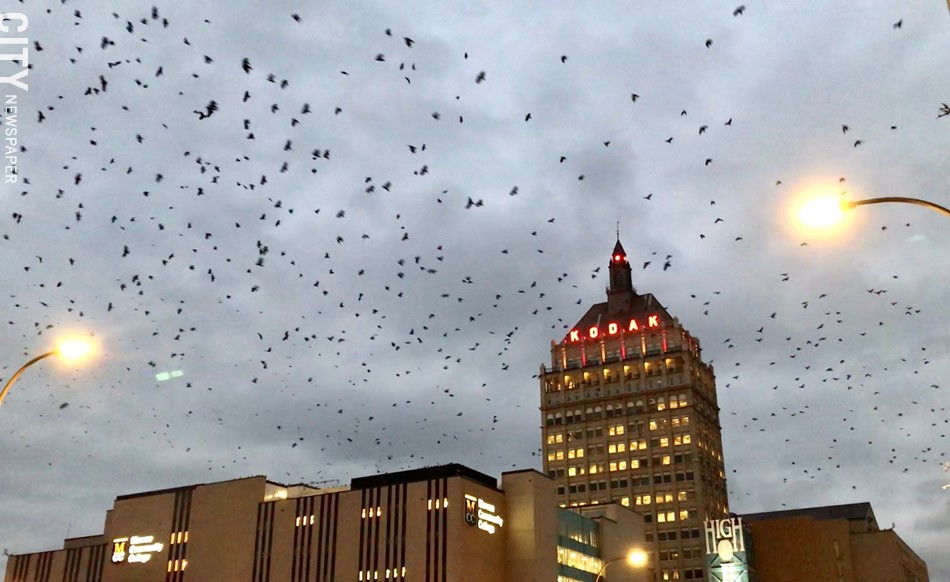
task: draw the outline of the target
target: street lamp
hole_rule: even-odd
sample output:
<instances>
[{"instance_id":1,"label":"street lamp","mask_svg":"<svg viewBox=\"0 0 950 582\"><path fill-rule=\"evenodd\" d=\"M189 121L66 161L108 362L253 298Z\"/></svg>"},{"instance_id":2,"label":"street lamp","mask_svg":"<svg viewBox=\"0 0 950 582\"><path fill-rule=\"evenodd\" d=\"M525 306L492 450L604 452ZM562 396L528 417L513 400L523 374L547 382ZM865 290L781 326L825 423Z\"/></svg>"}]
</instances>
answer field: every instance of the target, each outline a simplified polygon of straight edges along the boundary
<instances>
[{"instance_id":1,"label":"street lamp","mask_svg":"<svg viewBox=\"0 0 950 582\"><path fill-rule=\"evenodd\" d=\"M630 550L627 555L618 557L605 562L600 570L597 574L594 582L601 582L605 571L613 563L624 560L632 567L638 569L646 568L650 573L651 579L655 579L655 573L653 569L648 566L649 555L644 550L638 549Z\"/></svg>"},{"instance_id":2,"label":"street lamp","mask_svg":"<svg viewBox=\"0 0 950 582\"><path fill-rule=\"evenodd\" d=\"M16 371L6 383L0 393L0 405L2 405L3 401L11 387L24 371L37 362L51 356L58 356L62 357L68 361L77 361L85 357L91 353L93 349L92 343L86 340L78 339L68 339L63 341L54 349L35 357L27 362Z\"/></svg>"},{"instance_id":3,"label":"street lamp","mask_svg":"<svg viewBox=\"0 0 950 582\"><path fill-rule=\"evenodd\" d=\"M846 212L863 205L894 202L912 204L925 207L950 217L950 209L935 203L917 198L901 197L880 197L853 201L838 197L824 197L811 200L801 207L798 215L800 220L807 225L813 227L829 227L839 222Z\"/></svg>"}]
</instances>

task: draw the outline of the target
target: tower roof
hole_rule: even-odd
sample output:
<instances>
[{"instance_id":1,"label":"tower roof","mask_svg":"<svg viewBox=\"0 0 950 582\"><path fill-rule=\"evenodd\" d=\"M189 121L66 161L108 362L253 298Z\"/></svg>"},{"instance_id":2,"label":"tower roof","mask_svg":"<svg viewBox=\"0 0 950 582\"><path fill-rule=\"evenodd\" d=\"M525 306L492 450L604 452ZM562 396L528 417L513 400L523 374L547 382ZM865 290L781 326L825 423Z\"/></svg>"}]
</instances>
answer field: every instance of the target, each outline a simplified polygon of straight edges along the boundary
<instances>
[{"instance_id":1,"label":"tower roof","mask_svg":"<svg viewBox=\"0 0 950 582\"><path fill-rule=\"evenodd\" d=\"M588 330L593 327L601 327L614 322L628 328L631 320L636 320L639 325L650 321L650 316L658 316L660 322L667 323L673 319L666 310L652 294L638 294L632 283L631 267L625 250L618 237L609 260L609 285L607 289L607 301L592 305L571 329L574 330Z\"/></svg>"},{"instance_id":2,"label":"tower roof","mask_svg":"<svg viewBox=\"0 0 950 582\"><path fill-rule=\"evenodd\" d=\"M615 261L619 262L626 259L626 253L619 239L618 238L612 253L612 262Z\"/></svg>"}]
</instances>

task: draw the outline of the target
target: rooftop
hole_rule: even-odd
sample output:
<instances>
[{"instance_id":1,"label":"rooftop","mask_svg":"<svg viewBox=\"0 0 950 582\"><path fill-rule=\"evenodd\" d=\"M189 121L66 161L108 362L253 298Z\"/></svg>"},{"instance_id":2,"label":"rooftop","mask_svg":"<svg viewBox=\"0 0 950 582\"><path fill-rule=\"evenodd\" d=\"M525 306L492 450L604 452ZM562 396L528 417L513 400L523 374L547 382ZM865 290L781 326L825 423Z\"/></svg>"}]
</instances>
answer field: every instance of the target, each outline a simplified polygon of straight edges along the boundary
<instances>
[{"instance_id":1,"label":"rooftop","mask_svg":"<svg viewBox=\"0 0 950 582\"><path fill-rule=\"evenodd\" d=\"M748 514L740 516L746 521L758 521L762 520L795 517L810 517L816 520L824 520L845 519L851 521L859 521L873 523L876 530L876 520L869 501L849 504L804 508Z\"/></svg>"}]
</instances>

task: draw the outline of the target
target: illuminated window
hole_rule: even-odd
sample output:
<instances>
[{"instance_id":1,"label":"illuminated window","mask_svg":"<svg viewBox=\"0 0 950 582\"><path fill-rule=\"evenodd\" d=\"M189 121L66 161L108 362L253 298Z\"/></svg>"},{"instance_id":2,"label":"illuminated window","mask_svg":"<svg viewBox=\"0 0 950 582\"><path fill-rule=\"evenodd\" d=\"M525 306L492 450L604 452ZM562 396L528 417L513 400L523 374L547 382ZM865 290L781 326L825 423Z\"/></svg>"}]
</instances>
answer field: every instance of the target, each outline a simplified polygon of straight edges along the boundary
<instances>
[{"instance_id":1,"label":"illuminated window","mask_svg":"<svg viewBox=\"0 0 950 582\"><path fill-rule=\"evenodd\" d=\"M669 465L671 460L669 455L663 455L661 459L661 464L664 465Z\"/></svg>"},{"instance_id":2,"label":"illuminated window","mask_svg":"<svg viewBox=\"0 0 950 582\"><path fill-rule=\"evenodd\" d=\"M640 468L641 464L639 459L631 459L630 464L630 468L632 469L636 469Z\"/></svg>"},{"instance_id":3,"label":"illuminated window","mask_svg":"<svg viewBox=\"0 0 950 582\"><path fill-rule=\"evenodd\" d=\"M621 496L620 503L624 506L629 506L630 504L630 498L626 496L622 497Z\"/></svg>"},{"instance_id":4,"label":"illuminated window","mask_svg":"<svg viewBox=\"0 0 950 582\"><path fill-rule=\"evenodd\" d=\"M656 420L650 420L649 423L649 427L650 431L657 430L658 426Z\"/></svg>"},{"instance_id":5,"label":"illuminated window","mask_svg":"<svg viewBox=\"0 0 950 582\"><path fill-rule=\"evenodd\" d=\"M547 460L550 461L554 461L556 457L554 452L549 452L547 456Z\"/></svg>"},{"instance_id":6,"label":"illuminated window","mask_svg":"<svg viewBox=\"0 0 950 582\"><path fill-rule=\"evenodd\" d=\"M666 408L665 400L662 396L657 399L656 410L661 411L665 410Z\"/></svg>"},{"instance_id":7,"label":"illuminated window","mask_svg":"<svg viewBox=\"0 0 950 582\"><path fill-rule=\"evenodd\" d=\"M558 450L560 451L556 451L556 455L555 456L556 460L564 460L564 451L562 450Z\"/></svg>"},{"instance_id":8,"label":"illuminated window","mask_svg":"<svg viewBox=\"0 0 950 582\"><path fill-rule=\"evenodd\" d=\"M658 441L658 446L661 447L668 447L669 445L669 438L667 437L660 437Z\"/></svg>"},{"instance_id":9,"label":"illuminated window","mask_svg":"<svg viewBox=\"0 0 950 582\"><path fill-rule=\"evenodd\" d=\"M635 503L637 506L644 505L651 505L652 501L651 495L638 495L635 499Z\"/></svg>"},{"instance_id":10,"label":"illuminated window","mask_svg":"<svg viewBox=\"0 0 950 582\"><path fill-rule=\"evenodd\" d=\"M617 425L609 426L608 433L609 436L620 436L624 434L624 429L625 429L624 425L621 424Z\"/></svg>"},{"instance_id":11,"label":"illuminated window","mask_svg":"<svg viewBox=\"0 0 950 582\"><path fill-rule=\"evenodd\" d=\"M685 520L688 518L688 514L687 510L680 510L679 515L679 519L681 520Z\"/></svg>"},{"instance_id":12,"label":"illuminated window","mask_svg":"<svg viewBox=\"0 0 950 582\"><path fill-rule=\"evenodd\" d=\"M631 451L636 450L645 450L647 447L647 442L643 438L639 440L634 440L630 441L629 446Z\"/></svg>"},{"instance_id":13,"label":"illuminated window","mask_svg":"<svg viewBox=\"0 0 950 582\"><path fill-rule=\"evenodd\" d=\"M626 451L626 443L622 442L618 443L612 443L608 445L608 453L621 453Z\"/></svg>"},{"instance_id":14,"label":"illuminated window","mask_svg":"<svg viewBox=\"0 0 950 582\"><path fill-rule=\"evenodd\" d=\"M665 512L661 511L656 514L658 523L674 522L676 520L675 511L667 511Z\"/></svg>"}]
</instances>

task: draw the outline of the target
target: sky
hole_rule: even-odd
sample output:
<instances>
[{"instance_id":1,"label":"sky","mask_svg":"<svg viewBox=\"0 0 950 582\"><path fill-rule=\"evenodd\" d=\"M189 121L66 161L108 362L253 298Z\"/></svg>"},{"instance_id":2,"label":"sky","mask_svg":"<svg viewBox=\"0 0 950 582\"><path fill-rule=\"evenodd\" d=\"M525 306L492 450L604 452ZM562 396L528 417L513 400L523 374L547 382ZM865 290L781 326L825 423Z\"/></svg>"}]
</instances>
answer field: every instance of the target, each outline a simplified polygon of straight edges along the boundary
<instances>
[{"instance_id":1,"label":"sky","mask_svg":"<svg viewBox=\"0 0 950 582\"><path fill-rule=\"evenodd\" d=\"M117 495L260 474L282 483L345 484L353 477L455 461L487 473L541 466L538 370L573 323L605 296L607 264L619 230L639 293L651 293L697 338L716 372L731 511L742 513L866 501L929 565L931 581L950 581L948 458L950 371L950 223L946 216L907 203L860 206L833 232L805 230L793 220L797 204L820 191L854 200L886 196L917 197L950 207L950 116L939 117L950 96L950 12L941 0L785 2L574 3L314 2L142 3L20 0L5 7L28 16L27 30L0 33L28 44L0 46L6 54L28 49L28 90L0 84L6 106L16 97L16 182L0 186L0 271L3 279L0 380L68 334L95 338L97 356L76 365L50 358L25 371L0 409L0 546L13 554L59 548L64 537L102 533L104 514ZM0 78L22 71L16 61L0 61Z\"/></svg>"}]
</instances>

